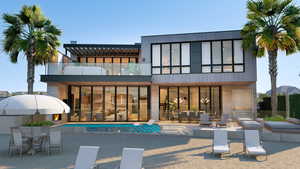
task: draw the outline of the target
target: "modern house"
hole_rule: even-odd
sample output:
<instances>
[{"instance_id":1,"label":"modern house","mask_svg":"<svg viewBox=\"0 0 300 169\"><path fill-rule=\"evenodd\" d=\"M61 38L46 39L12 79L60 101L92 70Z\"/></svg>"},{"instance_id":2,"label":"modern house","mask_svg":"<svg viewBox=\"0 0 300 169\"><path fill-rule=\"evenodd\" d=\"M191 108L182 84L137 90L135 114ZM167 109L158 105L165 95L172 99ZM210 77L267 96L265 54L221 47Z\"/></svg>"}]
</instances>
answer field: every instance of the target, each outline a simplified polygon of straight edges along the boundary
<instances>
[{"instance_id":1,"label":"modern house","mask_svg":"<svg viewBox=\"0 0 300 169\"><path fill-rule=\"evenodd\" d=\"M246 115L253 116L256 111L256 59L251 52L242 49L242 38L239 30L232 31L208 32L142 36L141 43L131 44L78 44L74 42L64 45L65 55L61 63L48 63L46 74L41 76L41 81L46 82L48 94L60 98L70 105L71 111L66 120L73 121L146 121L150 119L163 120L178 120L178 115L182 112L204 112L214 116L219 116L223 113L228 113L234 116Z\"/></svg>"}]
</instances>

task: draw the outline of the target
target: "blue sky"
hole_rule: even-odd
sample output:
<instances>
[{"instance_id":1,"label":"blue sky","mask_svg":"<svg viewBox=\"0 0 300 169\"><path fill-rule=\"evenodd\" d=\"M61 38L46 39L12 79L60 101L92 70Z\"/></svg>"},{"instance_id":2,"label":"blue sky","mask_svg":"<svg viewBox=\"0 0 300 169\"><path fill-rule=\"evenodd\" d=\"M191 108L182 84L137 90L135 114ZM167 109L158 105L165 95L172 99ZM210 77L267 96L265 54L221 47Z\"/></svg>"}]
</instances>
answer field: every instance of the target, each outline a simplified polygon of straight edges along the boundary
<instances>
[{"instance_id":1,"label":"blue sky","mask_svg":"<svg viewBox=\"0 0 300 169\"><path fill-rule=\"evenodd\" d=\"M47 0L8 0L0 4L0 14L7 13L17 13L24 4L30 5L35 4L40 6L44 12L63 33L60 39L62 43L68 43L72 40L75 40L79 43L131 43L140 42L140 35L180 33L229 30L241 29L246 20L246 0L150 0L91 0L87 1L83 0ZM18 64L14 64L10 63L9 58L4 52L0 51L0 90L17 91L27 91L26 74L26 61L24 56L21 56ZM300 72L300 53L288 56L280 54L278 59L279 65L278 86L283 85L292 85L300 88L300 78L298 75ZM257 87L258 92L266 92L270 87L267 58L257 60L258 78ZM35 90L46 91L46 84L39 81L40 77L45 71L43 67L39 66L36 71ZM2 31L6 28L1 18L0 23L0 39L3 39ZM295 4L300 5L300 0L294 0ZM63 51L62 47L59 48Z\"/></svg>"}]
</instances>

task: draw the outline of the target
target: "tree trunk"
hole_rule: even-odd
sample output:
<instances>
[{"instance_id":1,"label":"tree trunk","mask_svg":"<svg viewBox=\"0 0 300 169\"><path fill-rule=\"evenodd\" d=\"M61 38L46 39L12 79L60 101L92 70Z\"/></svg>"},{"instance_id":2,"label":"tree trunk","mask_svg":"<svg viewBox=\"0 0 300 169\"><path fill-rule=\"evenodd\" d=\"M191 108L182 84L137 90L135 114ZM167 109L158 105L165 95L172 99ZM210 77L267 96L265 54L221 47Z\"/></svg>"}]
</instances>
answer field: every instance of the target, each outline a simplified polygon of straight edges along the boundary
<instances>
[{"instance_id":1,"label":"tree trunk","mask_svg":"<svg viewBox=\"0 0 300 169\"><path fill-rule=\"evenodd\" d=\"M35 69L33 60L32 56L27 56L27 76L28 90L28 94L33 94L33 87L34 81Z\"/></svg>"},{"instance_id":2,"label":"tree trunk","mask_svg":"<svg viewBox=\"0 0 300 169\"><path fill-rule=\"evenodd\" d=\"M277 93L276 88L277 84L277 53L278 51L276 50L274 51L268 51L269 63L269 71L271 82L271 102L272 112L272 116L276 114L277 112Z\"/></svg>"}]
</instances>

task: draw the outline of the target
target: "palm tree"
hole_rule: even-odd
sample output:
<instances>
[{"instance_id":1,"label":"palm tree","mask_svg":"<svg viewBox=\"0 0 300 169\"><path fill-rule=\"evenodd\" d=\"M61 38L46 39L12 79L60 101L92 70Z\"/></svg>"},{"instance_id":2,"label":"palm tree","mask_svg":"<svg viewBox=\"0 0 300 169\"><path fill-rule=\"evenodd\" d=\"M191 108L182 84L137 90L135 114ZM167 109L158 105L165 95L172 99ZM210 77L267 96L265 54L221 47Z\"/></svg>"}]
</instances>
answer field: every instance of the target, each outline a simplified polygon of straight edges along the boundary
<instances>
[{"instance_id":1,"label":"palm tree","mask_svg":"<svg viewBox=\"0 0 300 169\"><path fill-rule=\"evenodd\" d=\"M300 8L292 4L292 0L248 0L247 5L248 10L247 14L248 22L244 26L241 32L243 39L243 47L246 49L253 49L254 55L258 57L264 57L266 52L268 54L269 68L269 73L271 81L271 89L272 115L277 111L277 105L276 84L278 72L277 65L277 57L278 51L285 51L286 55L288 55L297 52L300 48Z\"/></svg>"},{"instance_id":2,"label":"palm tree","mask_svg":"<svg viewBox=\"0 0 300 169\"><path fill-rule=\"evenodd\" d=\"M39 65L44 64L51 60L51 58L56 56L58 52L57 48L60 44L58 38L61 34L61 31L54 26L49 19L46 18L39 7L35 5L31 6L23 6L19 14L3 14L3 20L8 26L4 31L3 49L10 57L11 63L17 63L20 53L26 54L27 64L27 73L28 93L31 94L33 93L33 88L35 69L35 65Z\"/></svg>"}]
</instances>

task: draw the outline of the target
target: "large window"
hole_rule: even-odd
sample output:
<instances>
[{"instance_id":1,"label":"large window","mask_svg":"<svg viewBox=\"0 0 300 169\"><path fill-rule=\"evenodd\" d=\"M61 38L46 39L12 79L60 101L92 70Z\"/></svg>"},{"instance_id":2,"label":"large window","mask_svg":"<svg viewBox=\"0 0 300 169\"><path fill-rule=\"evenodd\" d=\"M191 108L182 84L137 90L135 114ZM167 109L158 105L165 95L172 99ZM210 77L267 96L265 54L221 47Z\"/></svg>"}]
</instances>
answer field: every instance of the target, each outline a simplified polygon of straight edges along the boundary
<instances>
[{"instance_id":1,"label":"large window","mask_svg":"<svg viewBox=\"0 0 300 169\"><path fill-rule=\"evenodd\" d=\"M213 116L221 116L221 88L218 86L209 87L203 86L178 87L172 87L160 87L159 94L160 120L178 120L179 114L182 112L193 112L208 113Z\"/></svg>"},{"instance_id":2,"label":"large window","mask_svg":"<svg viewBox=\"0 0 300 169\"><path fill-rule=\"evenodd\" d=\"M151 49L152 53L152 74L175 74L186 73L190 73L190 43L167 43L165 44L153 44Z\"/></svg>"},{"instance_id":3,"label":"large window","mask_svg":"<svg viewBox=\"0 0 300 169\"><path fill-rule=\"evenodd\" d=\"M242 40L223 40L225 41L220 41L202 42L202 73L219 72L244 72L244 52L242 46Z\"/></svg>"},{"instance_id":4,"label":"large window","mask_svg":"<svg viewBox=\"0 0 300 169\"><path fill-rule=\"evenodd\" d=\"M69 120L72 121L145 121L149 120L149 105L150 107L149 100L150 102L148 91L150 87L126 86L70 86L69 101L71 105L71 112L69 115Z\"/></svg>"}]
</instances>

